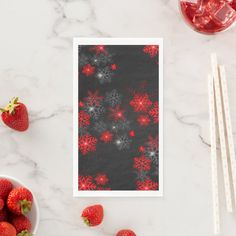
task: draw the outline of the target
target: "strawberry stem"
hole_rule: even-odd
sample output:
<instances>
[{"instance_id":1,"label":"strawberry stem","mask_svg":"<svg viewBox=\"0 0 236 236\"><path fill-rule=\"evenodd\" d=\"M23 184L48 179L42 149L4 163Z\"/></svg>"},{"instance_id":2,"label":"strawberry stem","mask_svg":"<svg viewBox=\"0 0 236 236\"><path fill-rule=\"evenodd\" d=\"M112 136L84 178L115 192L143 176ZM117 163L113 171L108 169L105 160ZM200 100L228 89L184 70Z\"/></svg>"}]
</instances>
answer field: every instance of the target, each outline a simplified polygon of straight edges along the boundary
<instances>
[{"instance_id":1,"label":"strawberry stem","mask_svg":"<svg viewBox=\"0 0 236 236\"><path fill-rule=\"evenodd\" d=\"M15 108L20 105L19 104L19 102L18 104L19 99L18 97L14 97L8 104L5 108L0 108L0 110L2 113L7 112L11 113L10 114L14 113Z\"/></svg>"},{"instance_id":2,"label":"strawberry stem","mask_svg":"<svg viewBox=\"0 0 236 236\"><path fill-rule=\"evenodd\" d=\"M33 234L32 234L26 230L22 231L21 232L16 235L18 236L33 236Z\"/></svg>"},{"instance_id":3,"label":"strawberry stem","mask_svg":"<svg viewBox=\"0 0 236 236\"><path fill-rule=\"evenodd\" d=\"M87 226L90 226L90 222L86 217L82 217L84 222Z\"/></svg>"},{"instance_id":4,"label":"strawberry stem","mask_svg":"<svg viewBox=\"0 0 236 236\"><path fill-rule=\"evenodd\" d=\"M31 210L32 203L31 202L26 200L25 198L24 200L22 200L20 201L21 211L23 215L24 215L31 211Z\"/></svg>"}]
</instances>

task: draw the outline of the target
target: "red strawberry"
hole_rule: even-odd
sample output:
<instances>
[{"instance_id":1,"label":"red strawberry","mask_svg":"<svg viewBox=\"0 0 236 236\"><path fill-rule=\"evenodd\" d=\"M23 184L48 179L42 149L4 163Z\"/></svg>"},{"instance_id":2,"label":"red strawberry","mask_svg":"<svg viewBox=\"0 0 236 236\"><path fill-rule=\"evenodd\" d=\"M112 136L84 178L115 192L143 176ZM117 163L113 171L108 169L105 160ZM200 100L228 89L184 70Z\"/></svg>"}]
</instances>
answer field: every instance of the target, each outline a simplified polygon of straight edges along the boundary
<instances>
[{"instance_id":1,"label":"red strawberry","mask_svg":"<svg viewBox=\"0 0 236 236\"><path fill-rule=\"evenodd\" d=\"M100 205L92 205L94 206L90 206L84 209L82 213L82 217L85 223L89 226L96 226L100 224L101 224L104 215L103 211L103 207Z\"/></svg>"},{"instance_id":2,"label":"red strawberry","mask_svg":"<svg viewBox=\"0 0 236 236\"><path fill-rule=\"evenodd\" d=\"M3 200L1 198L0 200L0 211L3 209L5 204Z\"/></svg>"},{"instance_id":3,"label":"red strawberry","mask_svg":"<svg viewBox=\"0 0 236 236\"><path fill-rule=\"evenodd\" d=\"M136 235L132 230L126 229L125 230L121 230L115 235L118 236L136 236Z\"/></svg>"},{"instance_id":4,"label":"red strawberry","mask_svg":"<svg viewBox=\"0 0 236 236\"><path fill-rule=\"evenodd\" d=\"M11 182L7 179L3 178L0 178L0 199L4 200L5 201L7 199L8 195L13 188L13 186Z\"/></svg>"},{"instance_id":5,"label":"red strawberry","mask_svg":"<svg viewBox=\"0 0 236 236\"><path fill-rule=\"evenodd\" d=\"M5 124L11 128L18 131L24 131L28 129L29 125L28 112L26 106L18 101L18 98L13 98L9 103L4 109L1 109L2 113L2 119Z\"/></svg>"},{"instance_id":6,"label":"red strawberry","mask_svg":"<svg viewBox=\"0 0 236 236\"><path fill-rule=\"evenodd\" d=\"M4 209L0 210L0 222L5 221L7 221L8 215L7 209L6 208L2 208Z\"/></svg>"},{"instance_id":7,"label":"red strawberry","mask_svg":"<svg viewBox=\"0 0 236 236\"><path fill-rule=\"evenodd\" d=\"M33 201L33 197L31 192L27 189L23 187L19 187L12 190L9 194L7 201L7 206L9 210L13 213L17 215L23 215L28 213L31 209Z\"/></svg>"},{"instance_id":8,"label":"red strawberry","mask_svg":"<svg viewBox=\"0 0 236 236\"><path fill-rule=\"evenodd\" d=\"M17 234L24 236L29 236L33 234L29 233L30 232L32 227L31 223L29 219L23 215L18 216L16 215L15 215L11 217L10 223L15 227Z\"/></svg>"},{"instance_id":9,"label":"red strawberry","mask_svg":"<svg viewBox=\"0 0 236 236\"><path fill-rule=\"evenodd\" d=\"M16 236L16 229L10 224L6 222L0 222L0 235L3 236Z\"/></svg>"}]
</instances>

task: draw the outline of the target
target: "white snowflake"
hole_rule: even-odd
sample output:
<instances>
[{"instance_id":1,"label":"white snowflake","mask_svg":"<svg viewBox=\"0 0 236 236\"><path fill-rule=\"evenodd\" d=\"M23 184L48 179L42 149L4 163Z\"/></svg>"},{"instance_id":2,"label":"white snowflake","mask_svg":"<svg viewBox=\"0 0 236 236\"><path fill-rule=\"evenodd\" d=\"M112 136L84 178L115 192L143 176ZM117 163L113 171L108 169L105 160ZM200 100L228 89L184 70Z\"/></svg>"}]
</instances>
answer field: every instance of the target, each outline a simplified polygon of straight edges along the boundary
<instances>
[{"instance_id":1,"label":"white snowflake","mask_svg":"<svg viewBox=\"0 0 236 236\"><path fill-rule=\"evenodd\" d=\"M98 69L98 70L95 76L99 81L101 83L99 84L110 83L112 79L113 73L109 67L104 67L106 68Z\"/></svg>"},{"instance_id":2,"label":"white snowflake","mask_svg":"<svg viewBox=\"0 0 236 236\"><path fill-rule=\"evenodd\" d=\"M118 90L114 89L110 92L108 92L106 93L105 102L106 102L112 107L114 107L121 104L121 95L116 91Z\"/></svg>"},{"instance_id":3,"label":"white snowflake","mask_svg":"<svg viewBox=\"0 0 236 236\"><path fill-rule=\"evenodd\" d=\"M88 127L80 127L79 130L79 136L82 136L88 133Z\"/></svg>"},{"instance_id":4,"label":"white snowflake","mask_svg":"<svg viewBox=\"0 0 236 236\"><path fill-rule=\"evenodd\" d=\"M118 149L119 150L129 149L131 141L127 135L121 135L117 137L114 142Z\"/></svg>"},{"instance_id":5,"label":"white snowflake","mask_svg":"<svg viewBox=\"0 0 236 236\"><path fill-rule=\"evenodd\" d=\"M132 123L128 120L118 120L120 121L112 122L111 125L111 129L115 132L117 132L130 129L130 124Z\"/></svg>"},{"instance_id":6,"label":"white snowflake","mask_svg":"<svg viewBox=\"0 0 236 236\"><path fill-rule=\"evenodd\" d=\"M82 53L79 57L79 66L82 67L85 65L89 63L89 58L83 54Z\"/></svg>"},{"instance_id":7,"label":"white snowflake","mask_svg":"<svg viewBox=\"0 0 236 236\"><path fill-rule=\"evenodd\" d=\"M100 133L104 132L107 128L107 124L105 122L101 121L97 121L94 126L94 130L98 132L99 133Z\"/></svg>"},{"instance_id":8,"label":"white snowflake","mask_svg":"<svg viewBox=\"0 0 236 236\"><path fill-rule=\"evenodd\" d=\"M105 108L101 105L95 106L97 105L90 105L86 103L84 109L91 117L92 118L96 120L105 112Z\"/></svg>"},{"instance_id":9,"label":"white snowflake","mask_svg":"<svg viewBox=\"0 0 236 236\"><path fill-rule=\"evenodd\" d=\"M143 181L143 180L147 179L148 175L147 177L148 173L148 171L139 170L135 171L135 172L137 180Z\"/></svg>"},{"instance_id":10,"label":"white snowflake","mask_svg":"<svg viewBox=\"0 0 236 236\"><path fill-rule=\"evenodd\" d=\"M117 122L113 122L111 125L111 130L114 132L118 132L119 131L118 127Z\"/></svg>"},{"instance_id":11,"label":"white snowflake","mask_svg":"<svg viewBox=\"0 0 236 236\"><path fill-rule=\"evenodd\" d=\"M159 168L158 164L154 166L153 176L154 174L154 176L158 176L159 174Z\"/></svg>"},{"instance_id":12,"label":"white snowflake","mask_svg":"<svg viewBox=\"0 0 236 236\"><path fill-rule=\"evenodd\" d=\"M112 55L108 54L110 55L98 54L100 55L94 55L91 59L91 63L92 65L99 66L104 65L111 64L112 60Z\"/></svg>"},{"instance_id":13,"label":"white snowflake","mask_svg":"<svg viewBox=\"0 0 236 236\"><path fill-rule=\"evenodd\" d=\"M159 158L159 152L158 148L153 146L148 146L148 144L145 148L144 154L147 158L151 159L154 164L158 164Z\"/></svg>"}]
</instances>

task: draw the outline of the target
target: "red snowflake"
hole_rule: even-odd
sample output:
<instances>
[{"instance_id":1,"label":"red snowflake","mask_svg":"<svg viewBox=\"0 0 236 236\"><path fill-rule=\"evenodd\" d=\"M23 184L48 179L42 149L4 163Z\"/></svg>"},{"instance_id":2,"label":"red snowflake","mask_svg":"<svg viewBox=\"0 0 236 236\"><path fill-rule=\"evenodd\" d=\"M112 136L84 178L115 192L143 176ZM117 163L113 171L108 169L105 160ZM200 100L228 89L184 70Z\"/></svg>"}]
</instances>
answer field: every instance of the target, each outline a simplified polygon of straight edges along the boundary
<instances>
[{"instance_id":1,"label":"red snowflake","mask_svg":"<svg viewBox=\"0 0 236 236\"><path fill-rule=\"evenodd\" d=\"M148 94L144 93L146 94L135 94L133 98L130 102L130 104L133 108L135 112L147 112L149 108L152 104L152 103L149 98Z\"/></svg>"},{"instance_id":2,"label":"red snowflake","mask_svg":"<svg viewBox=\"0 0 236 236\"><path fill-rule=\"evenodd\" d=\"M100 138L103 142L107 143L111 142L113 138L113 134L109 131L105 131L101 134Z\"/></svg>"},{"instance_id":3,"label":"red snowflake","mask_svg":"<svg viewBox=\"0 0 236 236\"><path fill-rule=\"evenodd\" d=\"M120 106L116 106L115 108L110 108L110 115L113 119L117 121L118 120L124 120L124 110L121 109Z\"/></svg>"},{"instance_id":4,"label":"red snowflake","mask_svg":"<svg viewBox=\"0 0 236 236\"><path fill-rule=\"evenodd\" d=\"M96 185L93 183L93 179L92 176L81 176L80 174L79 179L79 190L94 190L96 189Z\"/></svg>"},{"instance_id":5,"label":"red snowflake","mask_svg":"<svg viewBox=\"0 0 236 236\"><path fill-rule=\"evenodd\" d=\"M79 103L79 107L84 107L84 104L81 100Z\"/></svg>"},{"instance_id":6,"label":"red snowflake","mask_svg":"<svg viewBox=\"0 0 236 236\"><path fill-rule=\"evenodd\" d=\"M116 64L112 64L111 67L111 68L113 71L117 69L117 65Z\"/></svg>"},{"instance_id":7,"label":"red snowflake","mask_svg":"<svg viewBox=\"0 0 236 236\"><path fill-rule=\"evenodd\" d=\"M135 137L135 135L136 135L134 130L131 130L129 133L130 138L131 137Z\"/></svg>"},{"instance_id":8,"label":"red snowflake","mask_svg":"<svg viewBox=\"0 0 236 236\"><path fill-rule=\"evenodd\" d=\"M108 53L104 45L97 45L93 47L90 49L96 52L95 53L98 55L102 53L106 55L108 54Z\"/></svg>"},{"instance_id":9,"label":"red snowflake","mask_svg":"<svg viewBox=\"0 0 236 236\"><path fill-rule=\"evenodd\" d=\"M91 125L90 124L90 115L84 111L82 110L80 111L79 112L79 127L83 127Z\"/></svg>"},{"instance_id":10,"label":"red snowflake","mask_svg":"<svg viewBox=\"0 0 236 236\"><path fill-rule=\"evenodd\" d=\"M144 146L139 146L138 151L139 149L139 152L143 153L145 150Z\"/></svg>"},{"instance_id":11,"label":"red snowflake","mask_svg":"<svg viewBox=\"0 0 236 236\"><path fill-rule=\"evenodd\" d=\"M153 107L150 109L149 114L153 119L154 123L158 123L159 121L159 107L158 102L154 102Z\"/></svg>"},{"instance_id":12,"label":"red snowflake","mask_svg":"<svg viewBox=\"0 0 236 236\"><path fill-rule=\"evenodd\" d=\"M158 183L153 181L149 179L147 179L143 181L138 181L136 182L137 186L137 190L157 190L158 188Z\"/></svg>"},{"instance_id":13,"label":"red snowflake","mask_svg":"<svg viewBox=\"0 0 236 236\"><path fill-rule=\"evenodd\" d=\"M88 95L89 96L85 97L85 101L87 102L89 106L95 106L93 105L98 106L99 106L102 100L103 100L103 96L99 96L98 91L93 92L89 91L88 90Z\"/></svg>"},{"instance_id":14,"label":"red snowflake","mask_svg":"<svg viewBox=\"0 0 236 236\"><path fill-rule=\"evenodd\" d=\"M95 67L91 66L90 64L86 64L82 69L82 73L86 75L87 76L89 76L93 74L95 70Z\"/></svg>"},{"instance_id":15,"label":"red snowflake","mask_svg":"<svg viewBox=\"0 0 236 236\"><path fill-rule=\"evenodd\" d=\"M158 136L154 137L152 137L151 134L148 138L147 144L150 148L157 149L158 149L159 144L158 140Z\"/></svg>"},{"instance_id":16,"label":"red snowflake","mask_svg":"<svg viewBox=\"0 0 236 236\"><path fill-rule=\"evenodd\" d=\"M143 126L148 126L150 122L150 119L148 115L140 115L137 120L140 125Z\"/></svg>"},{"instance_id":17,"label":"red snowflake","mask_svg":"<svg viewBox=\"0 0 236 236\"><path fill-rule=\"evenodd\" d=\"M106 175L107 174L97 174L96 178L95 179L96 183L100 185L106 185L108 181L108 179Z\"/></svg>"},{"instance_id":18,"label":"red snowflake","mask_svg":"<svg viewBox=\"0 0 236 236\"><path fill-rule=\"evenodd\" d=\"M80 137L79 140L79 148L80 152L84 155L88 154L90 152L94 152L96 151L96 147L97 139L89 134L85 134L85 135Z\"/></svg>"},{"instance_id":19,"label":"red snowflake","mask_svg":"<svg viewBox=\"0 0 236 236\"><path fill-rule=\"evenodd\" d=\"M158 53L159 51L159 47L156 45L148 45L143 48L143 52L150 55L151 58L155 57Z\"/></svg>"},{"instance_id":20,"label":"red snowflake","mask_svg":"<svg viewBox=\"0 0 236 236\"><path fill-rule=\"evenodd\" d=\"M145 156L141 156L139 157L135 157L134 160L133 168L140 170L147 171L151 169L151 160L145 157Z\"/></svg>"}]
</instances>

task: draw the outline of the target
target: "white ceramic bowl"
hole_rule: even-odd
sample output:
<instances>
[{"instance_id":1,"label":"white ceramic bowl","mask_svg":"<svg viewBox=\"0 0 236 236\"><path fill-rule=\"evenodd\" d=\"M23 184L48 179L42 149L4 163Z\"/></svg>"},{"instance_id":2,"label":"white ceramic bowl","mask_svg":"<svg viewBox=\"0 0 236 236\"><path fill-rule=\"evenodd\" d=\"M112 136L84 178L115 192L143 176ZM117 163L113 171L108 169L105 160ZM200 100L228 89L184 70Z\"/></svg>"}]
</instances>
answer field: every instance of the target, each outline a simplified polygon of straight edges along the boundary
<instances>
[{"instance_id":1,"label":"white ceramic bowl","mask_svg":"<svg viewBox=\"0 0 236 236\"><path fill-rule=\"evenodd\" d=\"M31 230L34 235L36 235L37 229L38 229L39 221L40 216L38 203L36 198L34 194L33 193L30 188L29 188L23 183L17 179L13 177L5 175L0 175L0 178L5 178L11 181L14 187L24 187L30 190L33 195L33 203L31 211L27 214L27 216L30 220L32 225L32 230Z\"/></svg>"}]
</instances>

